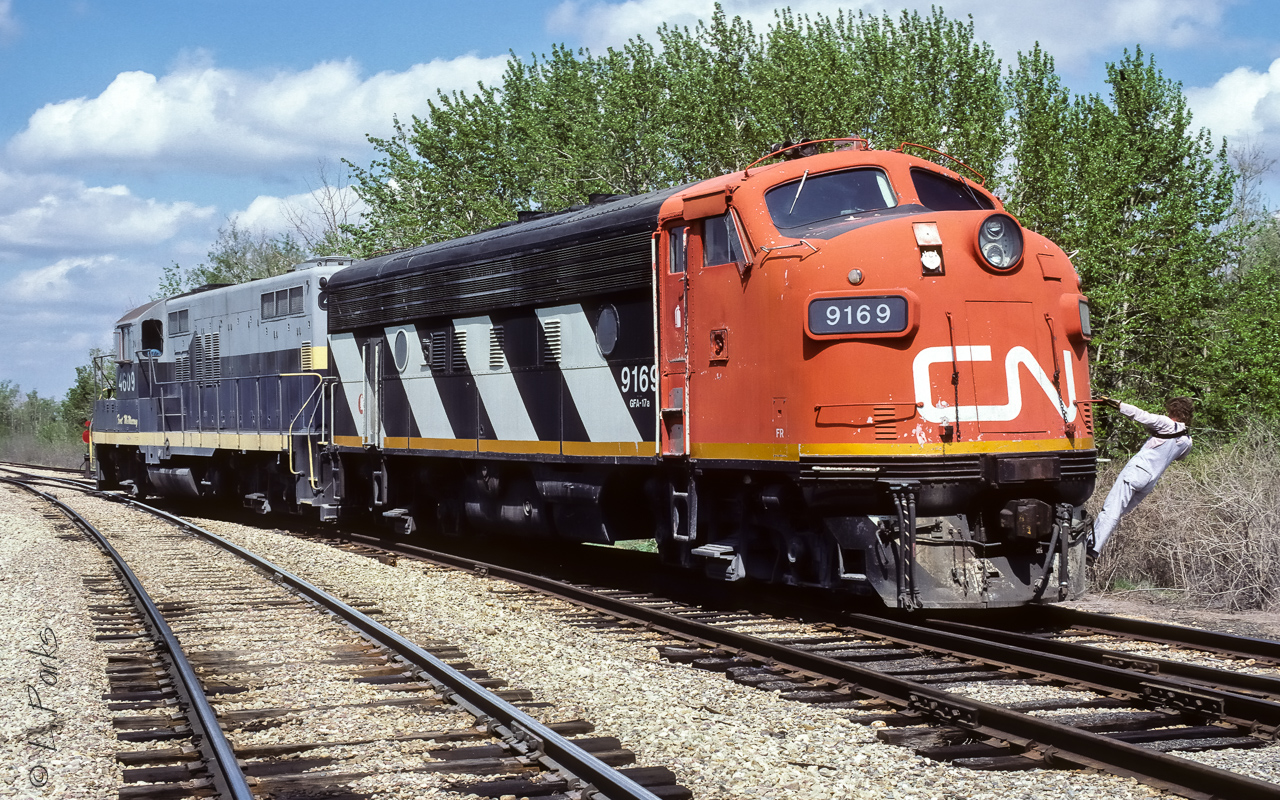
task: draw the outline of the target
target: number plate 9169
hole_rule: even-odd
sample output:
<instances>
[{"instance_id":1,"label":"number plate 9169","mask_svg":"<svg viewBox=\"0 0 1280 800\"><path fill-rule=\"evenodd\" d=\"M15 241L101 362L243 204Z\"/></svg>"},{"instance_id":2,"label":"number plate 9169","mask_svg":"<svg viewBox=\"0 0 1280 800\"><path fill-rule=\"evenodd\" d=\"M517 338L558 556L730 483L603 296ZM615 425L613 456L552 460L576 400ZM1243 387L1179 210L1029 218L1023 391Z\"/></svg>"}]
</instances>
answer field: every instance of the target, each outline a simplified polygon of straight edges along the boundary
<instances>
[{"instance_id":1,"label":"number plate 9169","mask_svg":"<svg viewBox=\"0 0 1280 800\"><path fill-rule=\"evenodd\" d=\"M813 299L808 306L808 325L810 332L816 335L832 334L901 332L907 328L909 319L907 299L900 296L859 296L855 297L828 297Z\"/></svg>"}]
</instances>

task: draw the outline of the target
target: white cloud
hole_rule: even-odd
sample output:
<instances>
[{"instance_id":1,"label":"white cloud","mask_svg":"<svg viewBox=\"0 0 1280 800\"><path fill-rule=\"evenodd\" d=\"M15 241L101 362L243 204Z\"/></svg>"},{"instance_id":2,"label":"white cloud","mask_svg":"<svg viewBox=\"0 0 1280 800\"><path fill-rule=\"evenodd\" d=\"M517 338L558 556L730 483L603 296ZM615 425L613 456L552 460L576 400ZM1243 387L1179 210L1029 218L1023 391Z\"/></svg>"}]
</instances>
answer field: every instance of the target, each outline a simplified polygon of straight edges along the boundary
<instances>
[{"instance_id":1,"label":"white cloud","mask_svg":"<svg viewBox=\"0 0 1280 800\"><path fill-rule=\"evenodd\" d=\"M12 12L11 4L11 0L0 0L0 41L16 36L19 30L19 26Z\"/></svg>"},{"instance_id":2,"label":"white cloud","mask_svg":"<svg viewBox=\"0 0 1280 800\"><path fill-rule=\"evenodd\" d=\"M98 256L63 258L50 265L21 272L4 286L5 296L10 303L17 303L37 305L65 300L80 288L89 283L103 271L108 270L120 260L111 254Z\"/></svg>"},{"instance_id":3,"label":"white cloud","mask_svg":"<svg viewBox=\"0 0 1280 800\"><path fill-rule=\"evenodd\" d=\"M367 208L350 186L321 188L309 192L282 197L259 195L246 208L231 215L241 227L251 230L272 233L294 233L299 225L306 227L309 233L325 227L324 216L333 215L354 224Z\"/></svg>"},{"instance_id":4,"label":"white cloud","mask_svg":"<svg viewBox=\"0 0 1280 800\"><path fill-rule=\"evenodd\" d=\"M112 324L128 309L145 301L147 292L137 293L136 286L154 286L161 267L148 260L104 253L90 255L59 257L51 263L31 259L16 269L5 269L0 279L0 295L6 298L5 314L0 315L0 340L10 343L8 356L0 361L0 380L13 380L25 390L35 389L43 395L60 397L74 379L74 366L85 363L90 347L109 348Z\"/></svg>"},{"instance_id":5,"label":"white cloud","mask_svg":"<svg viewBox=\"0 0 1280 800\"><path fill-rule=\"evenodd\" d=\"M249 230L278 233L290 231L291 227L286 210L290 202L296 202L296 198L310 197L307 195L296 195L286 198L259 194L246 209L231 214L239 226Z\"/></svg>"},{"instance_id":6,"label":"white cloud","mask_svg":"<svg viewBox=\"0 0 1280 800\"><path fill-rule=\"evenodd\" d=\"M1262 143L1275 153L1280 153L1280 59L1276 59L1266 72L1259 73L1247 67L1241 67L1222 76L1212 87L1189 87L1185 92L1197 125L1209 127L1214 135L1232 138L1250 138Z\"/></svg>"},{"instance_id":7,"label":"white cloud","mask_svg":"<svg viewBox=\"0 0 1280 800\"><path fill-rule=\"evenodd\" d=\"M125 186L88 186L83 181L56 175L30 175L0 171L0 251L43 249L73 250L100 249L125 245L150 245L172 238L184 225L209 219L215 210L184 201L167 203L137 197Z\"/></svg>"},{"instance_id":8,"label":"white cloud","mask_svg":"<svg viewBox=\"0 0 1280 800\"><path fill-rule=\"evenodd\" d=\"M1038 41L1064 67L1080 67L1097 54L1140 43L1145 48L1202 45L1216 36L1228 0L1080 0L1068 4L1057 0L956 0L943 6L949 18L960 20L972 14L978 37L990 42L1006 63ZM714 0L564 0L550 15L547 25L553 34L575 36L596 51L623 43L637 33L650 40L661 22L690 26L713 15ZM895 17L904 9L929 14L930 2L851 2L834 5L828 0L794 0L787 4L797 14L834 16L837 9L879 15L886 12ZM775 0L722 0L727 14L749 20L760 33L774 21Z\"/></svg>"},{"instance_id":9,"label":"white cloud","mask_svg":"<svg viewBox=\"0 0 1280 800\"><path fill-rule=\"evenodd\" d=\"M124 164L153 169L170 169L177 166L215 172L235 172L266 164L315 158L366 147L365 134L387 134L394 114L404 118L424 112L437 90L472 89L478 81L498 81L508 58L467 55L447 61L439 59L398 72L384 72L365 78L353 60L320 63L308 70L264 76L214 67L194 58L161 78L142 71L120 73L100 95L48 104L31 115L27 127L10 141L9 154L22 163Z\"/></svg>"}]
</instances>

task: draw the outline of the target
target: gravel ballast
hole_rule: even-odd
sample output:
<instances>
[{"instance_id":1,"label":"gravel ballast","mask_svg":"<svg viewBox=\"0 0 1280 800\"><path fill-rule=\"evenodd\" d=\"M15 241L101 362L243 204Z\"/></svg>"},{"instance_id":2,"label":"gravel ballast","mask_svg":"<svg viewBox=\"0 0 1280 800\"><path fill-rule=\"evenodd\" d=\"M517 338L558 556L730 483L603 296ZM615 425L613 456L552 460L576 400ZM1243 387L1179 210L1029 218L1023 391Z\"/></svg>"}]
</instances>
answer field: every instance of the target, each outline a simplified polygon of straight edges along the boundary
<instances>
[{"instance_id":1,"label":"gravel ballast","mask_svg":"<svg viewBox=\"0 0 1280 800\"><path fill-rule=\"evenodd\" d=\"M959 798L1140 798L1161 794L1129 779L1107 775L1052 771L1002 773L976 772L921 758L908 750L879 743L874 728L854 721L859 712L804 705L726 680L723 676L660 660L655 650L643 641L566 626L553 611L572 608L563 602L513 593L512 584L402 559L396 567L316 542L218 521L194 520L210 530L247 547L333 592L377 603L390 617L383 622L413 638L444 638L466 649L474 662L554 703L556 718L577 715L596 723L598 735L616 736L646 764L668 765L699 798L914 798L944 800Z\"/></svg>"},{"instance_id":2,"label":"gravel ballast","mask_svg":"<svg viewBox=\"0 0 1280 800\"><path fill-rule=\"evenodd\" d=\"M46 518L48 504L19 489L4 486L0 488L0 668L0 797L45 798L116 798L121 772L113 756L117 745L110 715L101 696L107 689L104 652L95 640L81 577L102 572L107 565L104 555L61 516Z\"/></svg>"},{"instance_id":3,"label":"gravel ballast","mask_svg":"<svg viewBox=\"0 0 1280 800\"><path fill-rule=\"evenodd\" d=\"M417 641L445 640L465 650L473 663L553 704L531 712L548 723L581 717L595 723L597 736L615 736L638 756L638 765L668 765L698 798L928 798L932 800L1019 798L1136 798L1162 795L1129 779L1093 773L1053 771L977 772L917 757L910 750L879 743L873 727L856 722L865 711L808 706L726 680L723 676L660 660L645 634L614 635L568 625L557 614L572 609L568 604L523 593L508 583L401 559L393 566L318 542L221 521L192 520L342 597L372 603L384 610L381 622ZM89 542L62 540L35 504L12 489L0 488L0 600L8 613L0 664L5 686L0 725L0 797L115 797L120 774L113 758L117 744L100 695L106 688L102 654L93 641L80 576L101 573L102 558ZM28 713L16 724L8 711L21 712L23 682L38 679L30 661L17 656L34 634L48 626L57 630L68 659L80 660L79 678L56 687L69 706L78 686L85 710L69 711L57 762L41 760L51 774L48 787L38 791L25 782L35 749L20 742L39 720ZM1275 781L1278 747L1195 755L1198 760ZM984 686L980 683L962 687L987 702L1011 702L1063 692L1052 687ZM394 763L411 748L388 742L363 752L372 767L382 757ZM120 506L89 498L73 503L104 518L119 512ZM398 796L434 795L427 780ZM397 778L356 787L389 789ZM69 649L78 640L80 655Z\"/></svg>"}]
</instances>

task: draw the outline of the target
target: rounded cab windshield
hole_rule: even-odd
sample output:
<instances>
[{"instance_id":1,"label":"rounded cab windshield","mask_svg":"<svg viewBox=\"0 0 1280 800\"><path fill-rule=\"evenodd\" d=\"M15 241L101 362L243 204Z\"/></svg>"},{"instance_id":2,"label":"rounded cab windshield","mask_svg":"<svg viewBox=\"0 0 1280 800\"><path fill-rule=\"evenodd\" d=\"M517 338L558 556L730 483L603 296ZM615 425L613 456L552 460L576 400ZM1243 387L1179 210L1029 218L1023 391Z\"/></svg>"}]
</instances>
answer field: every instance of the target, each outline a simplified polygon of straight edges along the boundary
<instances>
[{"instance_id":1,"label":"rounded cab windshield","mask_svg":"<svg viewBox=\"0 0 1280 800\"><path fill-rule=\"evenodd\" d=\"M806 173L802 178L770 189L764 197L774 224L780 232L787 233L791 230L812 226L816 223L848 217L861 213L889 208L896 204L896 197L886 175L878 169L856 169L810 176Z\"/></svg>"}]
</instances>

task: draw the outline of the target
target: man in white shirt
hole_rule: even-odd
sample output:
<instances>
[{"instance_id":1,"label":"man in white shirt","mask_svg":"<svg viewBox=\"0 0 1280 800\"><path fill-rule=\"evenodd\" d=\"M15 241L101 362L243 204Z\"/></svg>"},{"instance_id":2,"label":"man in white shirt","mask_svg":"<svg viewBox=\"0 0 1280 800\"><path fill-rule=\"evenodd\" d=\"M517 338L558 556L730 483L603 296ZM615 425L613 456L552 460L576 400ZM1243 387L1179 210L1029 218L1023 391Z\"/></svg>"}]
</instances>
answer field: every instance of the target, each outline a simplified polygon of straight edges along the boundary
<instances>
[{"instance_id":1,"label":"man in white shirt","mask_svg":"<svg viewBox=\"0 0 1280 800\"><path fill-rule=\"evenodd\" d=\"M1191 398L1184 397L1174 398L1166 403L1167 416L1149 413L1131 405L1102 396L1101 401L1147 428L1152 435L1139 451L1128 462L1119 475L1094 523L1092 548L1087 552L1091 561L1100 553L1122 517L1138 505L1153 489L1157 480L1174 460L1181 460L1193 446L1187 427L1192 418L1193 406Z\"/></svg>"}]
</instances>

